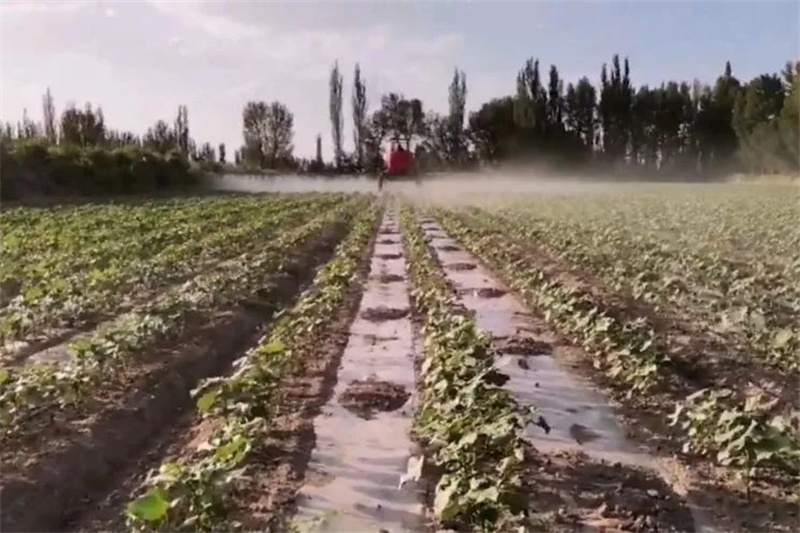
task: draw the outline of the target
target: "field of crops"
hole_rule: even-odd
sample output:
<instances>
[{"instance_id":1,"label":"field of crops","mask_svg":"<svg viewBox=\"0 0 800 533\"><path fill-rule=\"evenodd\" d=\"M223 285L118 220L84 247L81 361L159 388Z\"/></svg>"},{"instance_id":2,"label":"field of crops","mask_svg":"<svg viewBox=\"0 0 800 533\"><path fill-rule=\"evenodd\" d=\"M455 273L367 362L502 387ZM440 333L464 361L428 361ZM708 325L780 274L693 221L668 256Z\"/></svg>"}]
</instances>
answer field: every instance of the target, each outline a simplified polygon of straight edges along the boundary
<instances>
[{"instance_id":1,"label":"field of crops","mask_svg":"<svg viewBox=\"0 0 800 533\"><path fill-rule=\"evenodd\" d=\"M3 466L0 524L4 530L259 531L427 531L432 527L462 531L709 531L796 530L800 490L800 190L788 187L707 185L616 188L587 194L501 194L433 202L423 196L324 193L237 195L4 209L0 215L0 438Z\"/></svg>"}]
</instances>

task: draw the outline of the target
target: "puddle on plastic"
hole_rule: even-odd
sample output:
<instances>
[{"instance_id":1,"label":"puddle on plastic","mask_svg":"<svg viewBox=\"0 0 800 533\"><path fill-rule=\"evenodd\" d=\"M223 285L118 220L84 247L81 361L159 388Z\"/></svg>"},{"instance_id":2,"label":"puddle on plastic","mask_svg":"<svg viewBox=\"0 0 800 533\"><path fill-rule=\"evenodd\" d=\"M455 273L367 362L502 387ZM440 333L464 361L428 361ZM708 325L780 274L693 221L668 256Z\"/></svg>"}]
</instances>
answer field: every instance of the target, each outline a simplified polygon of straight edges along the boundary
<instances>
[{"instance_id":1,"label":"puddle on plastic","mask_svg":"<svg viewBox=\"0 0 800 533\"><path fill-rule=\"evenodd\" d=\"M414 349L412 327L408 316L374 322L362 317L364 310L382 308L409 309L404 258L380 259L402 253L402 244L377 242L371 262L371 275L367 280L358 314L351 326L349 341L344 351L334 394L315 421L316 445L311 458L307 478L298 498L298 514L293 521L301 531L332 532L371 531L411 532L424 531L423 497L411 482L398 489L399 478L405 473L413 444L409 437L413 412L414 394L398 409L390 411L377 411L365 418L341 406L339 399L351 383L358 380L375 379L392 383L410 392L414 391ZM384 219L381 232L397 232L397 222ZM393 283L381 282L392 275Z\"/></svg>"}]
</instances>

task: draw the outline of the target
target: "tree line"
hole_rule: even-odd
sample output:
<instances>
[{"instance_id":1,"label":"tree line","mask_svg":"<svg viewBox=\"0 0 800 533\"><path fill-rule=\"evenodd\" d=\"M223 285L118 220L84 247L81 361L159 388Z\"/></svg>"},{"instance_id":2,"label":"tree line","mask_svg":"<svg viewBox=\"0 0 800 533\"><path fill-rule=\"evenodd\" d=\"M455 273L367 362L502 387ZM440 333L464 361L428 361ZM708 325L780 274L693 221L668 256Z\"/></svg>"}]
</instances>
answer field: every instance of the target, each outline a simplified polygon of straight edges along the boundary
<instances>
[{"instance_id":1,"label":"tree line","mask_svg":"<svg viewBox=\"0 0 800 533\"><path fill-rule=\"evenodd\" d=\"M81 109L70 103L58 116L49 88L42 99L42 122L31 121L26 110L18 124L5 123L0 130L5 197L11 188L69 189L113 191L141 190L183 182L190 169L209 171L256 171L268 169L332 174L375 173L383 170L386 145L401 144L415 153L421 167L428 170L466 169L503 163L532 163L552 170L581 171L607 171L615 174L712 177L737 172L797 174L800 169L800 62L788 62L781 73L762 74L744 83L735 77L729 62L713 84L670 80L656 86L633 86L629 60L616 55L600 68L598 86L585 77L567 84L554 64L544 74L538 58L527 59L517 74L515 90L508 96L491 100L467 115L467 77L456 67L448 87L448 108L445 115L425 108L422 99L394 92L386 93L370 108L366 83L359 65L354 65L350 95L352 148L345 146L344 75L335 61L328 82L333 161L325 162L322 156L322 133L317 134L315 158L294 157L294 114L280 101L249 101L242 110L243 143L228 161L225 145L197 144L189 133L188 109L181 104L172 123L159 119L142 135L107 127L102 109L88 103ZM135 175L150 176L132 184Z\"/></svg>"},{"instance_id":2,"label":"tree line","mask_svg":"<svg viewBox=\"0 0 800 533\"><path fill-rule=\"evenodd\" d=\"M383 169L385 147L396 142L415 152L422 167L429 169L468 169L480 165L513 162L538 164L552 170L599 171L645 176L710 177L739 172L796 174L800 169L798 127L800 112L800 62L788 62L781 74L762 74L745 83L735 77L729 62L713 84L668 80L657 86L633 86L629 60L614 54L610 63L600 66L600 85L595 85L585 76L573 83L563 81L555 64L544 73L537 58L529 58L518 72L514 93L489 101L466 117L467 82L465 73L456 68L448 88L448 108L446 116L426 109L421 99L393 92L383 95L372 113L368 113L367 89L358 63L354 68L351 92L353 151L344 148L343 76L337 61L331 69L329 81L329 113L334 160L327 164L322 157L322 133L316 137L316 157L309 160L292 158L292 113L281 103L250 102L245 109L243 161L261 167L279 164L284 168L330 173L377 172Z\"/></svg>"},{"instance_id":3,"label":"tree line","mask_svg":"<svg viewBox=\"0 0 800 533\"><path fill-rule=\"evenodd\" d=\"M14 124L5 121L0 132L0 138L7 146L20 141L38 142L50 146L75 147L82 148L94 147L112 149L129 146L137 147L163 155L167 155L171 152L197 163L225 163L225 146L221 143L217 150L207 142L198 146L189 133L188 108L184 105L179 105L173 124L158 119L142 136L132 132L113 129L106 125L102 108L87 102L82 109L69 102L58 117L51 92L48 88L42 99L42 122L37 122L30 119L26 110L24 110L22 120Z\"/></svg>"},{"instance_id":4,"label":"tree line","mask_svg":"<svg viewBox=\"0 0 800 533\"><path fill-rule=\"evenodd\" d=\"M42 99L42 122L32 121L24 109L22 120L14 124L5 121L0 128L0 197L5 200L34 196L63 195L99 195L144 193L196 185L203 172L221 172L225 167L225 145L221 143L216 151L208 142L198 146L189 133L188 108L180 104L172 124L160 119L141 136L129 131L116 130L107 126L102 108L87 102L81 109L70 102L58 116L52 94L48 88Z\"/></svg>"}]
</instances>

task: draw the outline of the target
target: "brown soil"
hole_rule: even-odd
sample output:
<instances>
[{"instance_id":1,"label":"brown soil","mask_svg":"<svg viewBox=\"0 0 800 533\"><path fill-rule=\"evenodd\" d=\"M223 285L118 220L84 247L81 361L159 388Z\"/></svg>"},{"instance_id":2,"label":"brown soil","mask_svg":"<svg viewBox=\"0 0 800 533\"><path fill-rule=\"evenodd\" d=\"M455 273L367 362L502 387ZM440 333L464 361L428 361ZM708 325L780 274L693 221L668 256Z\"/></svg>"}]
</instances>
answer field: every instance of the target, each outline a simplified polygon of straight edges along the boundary
<instances>
[{"instance_id":1,"label":"brown soil","mask_svg":"<svg viewBox=\"0 0 800 533\"><path fill-rule=\"evenodd\" d=\"M361 318L373 322L380 322L390 320L397 320L403 318L408 315L410 309L390 308L381 306L376 308L367 308L360 313Z\"/></svg>"},{"instance_id":2,"label":"brown soil","mask_svg":"<svg viewBox=\"0 0 800 533\"><path fill-rule=\"evenodd\" d=\"M403 276L394 274L380 274L376 279L381 283L391 283L404 281L405 278Z\"/></svg>"},{"instance_id":3,"label":"brown soil","mask_svg":"<svg viewBox=\"0 0 800 533\"><path fill-rule=\"evenodd\" d=\"M553 349L551 344L531 337L517 336L492 340L492 346L496 352L505 355L535 356L542 355L550 355Z\"/></svg>"},{"instance_id":4,"label":"brown soil","mask_svg":"<svg viewBox=\"0 0 800 533\"><path fill-rule=\"evenodd\" d=\"M382 253L378 254L375 254L375 257L379 259L390 260L400 259L402 257L402 253Z\"/></svg>"},{"instance_id":5,"label":"brown soil","mask_svg":"<svg viewBox=\"0 0 800 533\"><path fill-rule=\"evenodd\" d=\"M399 337L393 336L384 336L369 334L364 335L364 337L371 345L375 345L379 343L387 342L393 340L395 340Z\"/></svg>"},{"instance_id":6,"label":"brown soil","mask_svg":"<svg viewBox=\"0 0 800 533\"><path fill-rule=\"evenodd\" d=\"M480 298L488 299L499 298L505 295L507 291L497 288L491 287L486 288L481 288L474 291L475 294Z\"/></svg>"},{"instance_id":7,"label":"brown soil","mask_svg":"<svg viewBox=\"0 0 800 533\"><path fill-rule=\"evenodd\" d=\"M361 417L367 419L372 418L377 410L385 412L397 410L404 405L411 394L401 386L389 382L377 380L374 376L364 380L355 380L350 383L347 388L339 397L339 402L347 409Z\"/></svg>"},{"instance_id":8,"label":"brown soil","mask_svg":"<svg viewBox=\"0 0 800 533\"><path fill-rule=\"evenodd\" d=\"M452 263L445 265L445 268L456 271L461 271L472 270L478 267L473 263L456 262L458 263Z\"/></svg>"},{"instance_id":9,"label":"brown soil","mask_svg":"<svg viewBox=\"0 0 800 533\"><path fill-rule=\"evenodd\" d=\"M532 522L551 531L562 532L584 530L609 532L694 532L692 515L684 500L652 471L592 459L580 452L559 452L543 455L531 450L523 478L529 492Z\"/></svg>"},{"instance_id":10,"label":"brown soil","mask_svg":"<svg viewBox=\"0 0 800 533\"><path fill-rule=\"evenodd\" d=\"M112 379L101 384L88 401L75 408L66 409L31 420L27 427L2 444L3 482L0 497L5 505L0 521L3 530L26 531L58 530L75 521L113 488L128 466L137 463L181 415L192 408L189 392L201 378L222 374L230 363L263 334L259 326L278 309L292 300L302 286L313 278L314 267L328 258L347 229L344 223L329 228L287 259L283 271L264 295L269 298L256 308L239 307L217 311L211 315L198 315L180 337L156 347Z\"/></svg>"}]
</instances>

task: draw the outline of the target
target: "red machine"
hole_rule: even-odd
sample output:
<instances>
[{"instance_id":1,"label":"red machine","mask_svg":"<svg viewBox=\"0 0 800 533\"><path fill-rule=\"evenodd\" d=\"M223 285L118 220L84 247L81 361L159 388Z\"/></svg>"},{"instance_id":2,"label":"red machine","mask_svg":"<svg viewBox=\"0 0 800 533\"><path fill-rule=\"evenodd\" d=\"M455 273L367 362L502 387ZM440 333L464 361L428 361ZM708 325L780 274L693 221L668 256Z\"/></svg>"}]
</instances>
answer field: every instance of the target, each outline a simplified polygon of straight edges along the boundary
<instances>
[{"instance_id":1,"label":"red machine","mask_svg":"<svg viewBox=\"0 0 800 533\"><path fill-rule=\"evenodd\" d=\"M408 177L413 177L418 185L420 180L418 171L413 153L405 149L399 143L393 145L387 157L387 170L379 175L379 190L382 189L384 180L388 178L392 180Z\"/></svg>"}]
</instances>

